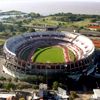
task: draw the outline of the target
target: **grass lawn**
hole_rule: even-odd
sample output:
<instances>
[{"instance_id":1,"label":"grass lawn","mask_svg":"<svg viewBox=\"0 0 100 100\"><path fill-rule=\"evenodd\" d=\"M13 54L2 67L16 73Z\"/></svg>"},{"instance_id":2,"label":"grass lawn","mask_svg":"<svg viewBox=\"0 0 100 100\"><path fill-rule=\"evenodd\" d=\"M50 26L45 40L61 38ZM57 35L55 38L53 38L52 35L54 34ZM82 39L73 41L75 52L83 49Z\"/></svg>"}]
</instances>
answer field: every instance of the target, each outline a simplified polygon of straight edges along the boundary
<instances>
[{"instance_id":1,"label":"grass lawn","mask_svg":"<svg viewBox=\"0 0 100 100\"><path fill-rule=\"evenodd\" d=\"M76 61L76 58L74 53L70 50L68 50L69 56L71 60L72 61Z\"/></svg>"},{"instance_id":2,"label":"grass lawn","mask_svg":"<svg viewBox=\"0 0 100 100\"><path fill-rule=\"evenodd\" d=\"M64 27L70 27L74 25L74 26L78 26L79 27L83 26L83 27L88 25L89 24L91 20L90 19L86 19L83 21L70 22L66 22L62 21L53 20L51 16L47 17L38 19L35 19L31 21L30 25L37 25L35 24L39 25L37 24L45 25L49 25L54 26L52 25L56 26L54 25L59 25L59 23L62 23ZM44 20L43 21L43 19L44 19Z\"/></svg>"},{"instance_id":3,"label":"grass lawn","mask_svg":"<svg viewBox=\"0 0 100 100\"><path fill-rule=\"evenodd\" d=\"M63 49L59 47L48 47L44 48L40 48L37 50L36 51L34 55L32 57L32 61L34 62L47 63L61 63L65 62L63 51Z\"/></svg>"},{"instance_id":4,"label":"grass lawn","mask_svg":"<svg viewBox=\"0 0 100 100\"><path fill-rule=\"evenodd\" d=\"M4 39L0 39L0 45L3 45L5 41Z\"/></svg>"}]
</instances>

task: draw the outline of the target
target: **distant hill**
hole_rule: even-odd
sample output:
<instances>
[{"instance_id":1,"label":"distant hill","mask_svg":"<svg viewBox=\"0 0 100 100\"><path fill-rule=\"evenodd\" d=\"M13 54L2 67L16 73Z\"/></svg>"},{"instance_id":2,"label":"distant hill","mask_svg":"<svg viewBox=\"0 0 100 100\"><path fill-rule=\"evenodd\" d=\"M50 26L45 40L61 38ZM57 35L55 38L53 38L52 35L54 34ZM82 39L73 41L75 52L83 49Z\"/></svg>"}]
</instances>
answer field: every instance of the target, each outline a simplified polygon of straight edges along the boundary
<instances>
[{"instance_id":1,"label":"distant hill","mask_svg":"<svg viewBox=\"0 0 100 100\"><path fill-rule=\"evenodd\" d=\"M12 10L11 11L1 12L0 11L0 16L3 15L18 15L27 14L25 13L20 11Z\"/></svg>"}]
</instances>

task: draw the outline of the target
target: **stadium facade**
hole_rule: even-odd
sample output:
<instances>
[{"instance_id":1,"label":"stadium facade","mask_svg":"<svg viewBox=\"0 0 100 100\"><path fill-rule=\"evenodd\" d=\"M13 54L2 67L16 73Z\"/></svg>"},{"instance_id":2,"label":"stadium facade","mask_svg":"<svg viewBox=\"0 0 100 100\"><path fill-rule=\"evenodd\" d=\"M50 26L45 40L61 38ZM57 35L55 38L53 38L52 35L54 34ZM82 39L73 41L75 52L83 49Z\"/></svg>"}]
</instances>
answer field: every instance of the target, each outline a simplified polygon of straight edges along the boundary
<instances>
[{"instance_id":1,"label":"stadium facade","mask_svg":"<svg viewBox=\"0 0 100 100\"><path fill-rule=\"evenodd\" d=\"M48 75L60 73L66 73L69 77L73 77L73 78L81 75L85 73L86 74L88 75L89 74L93 71L94 57L95 49L94 45L90 39L89 38L78 33L62 32L48 31L44 31L46 32L41 32L25 33L21 35L15 36L8 39L5 43L3 48L4 52L5 59L6 61L4 67L3 65L3 70L7 73L14 77L20 77L18 78L29 76L40 74L48 74ZM36 48L43 47L52 46L54 45L58 45L67 47L69 49L76 55L77 59L76 61L69 61L61 63L48 63L50 62L42 63L32 62L30 56L33 55ZM23 54L25 50L30 50L30 54L29 54L27 59L24 59L24 57L22 57L22 53ZM51 56L53 56L52 54Z\"/></svg>"}]
</instances>

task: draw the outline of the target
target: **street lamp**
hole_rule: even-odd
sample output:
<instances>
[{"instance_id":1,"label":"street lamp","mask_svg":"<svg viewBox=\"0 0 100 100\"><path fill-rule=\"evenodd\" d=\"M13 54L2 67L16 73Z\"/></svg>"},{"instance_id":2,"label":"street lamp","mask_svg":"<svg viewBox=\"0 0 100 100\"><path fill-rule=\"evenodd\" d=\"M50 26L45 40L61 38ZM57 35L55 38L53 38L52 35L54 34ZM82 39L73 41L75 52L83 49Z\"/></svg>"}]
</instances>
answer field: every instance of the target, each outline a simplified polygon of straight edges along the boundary
<instances>
[{"instance_id":1,"label":"street lamp","mask_svg":"<svg viewBox=\"0 0 100 100\"><path fill-rule=\"evenodd\" d=\"M97 87L99 90L99 86L97 80L96 83Z\"/></svg>"},{"instance_id":2,"label":"street lamp","mask_svg":"<svg viewBox=\"0 0 100 100\"><path fill-rule=\"evenodd\" d=\"M64 66L66 69L68 65L66 64Z\"/></svg>"}]
</instances>

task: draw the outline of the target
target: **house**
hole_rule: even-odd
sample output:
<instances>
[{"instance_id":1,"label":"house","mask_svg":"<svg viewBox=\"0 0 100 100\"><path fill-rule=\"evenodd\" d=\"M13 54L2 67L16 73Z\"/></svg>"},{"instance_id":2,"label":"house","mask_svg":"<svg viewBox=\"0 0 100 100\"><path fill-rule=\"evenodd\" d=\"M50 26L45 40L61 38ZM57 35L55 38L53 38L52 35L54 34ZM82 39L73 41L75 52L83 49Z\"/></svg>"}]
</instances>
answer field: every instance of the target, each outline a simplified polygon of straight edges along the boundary
<instances>
[{"instance_id":1,"label":"house","mask_svg":"<svg viewBox=\"0 0 100 100\"><path fill-rule=\"evenodd\" d=\"M89 26L88 29L92 31L95 31L100 30L100 26L96 26L98 25L94 26Z\"/></svg>"},{"instance_id":2,"label":"house","mask_svg":"<svg viewBox=\"0 0 100 100\"><path fill-rule=\"evenodd\" d=\"M90 23L88 27L88 29L92 31L96 31L100 29L100 21L96 21L95 23Z\"/></svg>"}]
</instances>

